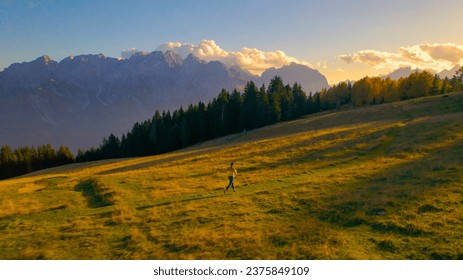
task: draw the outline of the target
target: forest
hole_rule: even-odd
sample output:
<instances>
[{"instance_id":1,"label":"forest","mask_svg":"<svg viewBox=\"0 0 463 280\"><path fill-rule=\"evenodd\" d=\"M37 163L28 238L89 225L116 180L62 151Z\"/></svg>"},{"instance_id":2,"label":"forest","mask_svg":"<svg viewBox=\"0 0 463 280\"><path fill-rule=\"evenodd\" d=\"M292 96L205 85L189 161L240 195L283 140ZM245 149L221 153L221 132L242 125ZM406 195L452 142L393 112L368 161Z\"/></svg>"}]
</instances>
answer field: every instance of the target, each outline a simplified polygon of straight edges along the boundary
<instances>
[{"instance_id":1,"label":"forest","mask_svg":"<svg viewBox=\"0 0 463 280\"><path fill-rule=\"evenodd\" d=\"M353 83L343 82L318 92L306 94L300 84L288 85L278 75L272 79L267 87L263 84L259 87L252 81L248 82L242 92L235 89L231 93L224 89L212 100L207 103L200 102L185 109L181 107L173 111L156 111L152 118L133 125L131 130L119 137L112 134L103 139L99 147L86 150L79 149L77 156L73 155L66 146L62 146L56 151L49 145L26 147L19 147L13 150L9 145L2 145L0 152L0 179L9 178L37 170L77 162L83 162L105 159L155 155L177 150L209 139L250 130L284 121L294 120L302 116L328 110L338 110L346 106L368 106L463 90L463 67L451 78L441 78L426 71L413 73L407 77L396 80L378 77L365 77Z\"/></svg>"},{"instance_id":2,"label":"forest","mask_svg":"<svg viewBox=\"0 0 463 280\"><path fill-rule=\"evenodd\" d=\"M0 150L0 179L4 179L17 176L38 170L59 166L75 162L75 157L71 152L67 146L61 146L57 151L49 144L36 147L32 146L19 147L13 150L9 145L3 145Z\"/></svg>"}]
</instances>

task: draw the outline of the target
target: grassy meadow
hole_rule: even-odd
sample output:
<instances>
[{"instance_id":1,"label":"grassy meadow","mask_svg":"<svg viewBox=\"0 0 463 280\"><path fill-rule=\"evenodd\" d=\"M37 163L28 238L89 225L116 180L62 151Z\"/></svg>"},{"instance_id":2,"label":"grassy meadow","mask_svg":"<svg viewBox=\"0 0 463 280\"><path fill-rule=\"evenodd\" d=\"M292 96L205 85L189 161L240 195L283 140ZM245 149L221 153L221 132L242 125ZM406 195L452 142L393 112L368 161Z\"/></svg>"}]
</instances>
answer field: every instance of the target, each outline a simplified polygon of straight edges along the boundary
<instances>
[{"instance_id":1,"label":"grassy meadow","mask_svg":"<svg viewBox=\"0 0 463 280\"><path fill-rule=\"evenodd\" d=\"M463 259L463 92L355 109L351 108L311 115L304 118L251 131L241 136L219 138L179 151L151 157L111 160L63 166L0 182L0 259ZM237 192L222 193L228 182L226 170L232 160L239 173L236 179Z\"/></svg>"}]
</instances>

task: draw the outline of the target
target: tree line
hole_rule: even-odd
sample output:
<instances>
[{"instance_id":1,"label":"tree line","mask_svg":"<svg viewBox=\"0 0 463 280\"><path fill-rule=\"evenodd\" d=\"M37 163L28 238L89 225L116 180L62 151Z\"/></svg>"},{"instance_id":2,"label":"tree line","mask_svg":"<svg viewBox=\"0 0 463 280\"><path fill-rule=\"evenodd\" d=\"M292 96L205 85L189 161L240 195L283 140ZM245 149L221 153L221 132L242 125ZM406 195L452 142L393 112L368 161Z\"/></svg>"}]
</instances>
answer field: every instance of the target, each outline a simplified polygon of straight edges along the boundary
<instances>
[{"instance_id":1,"label":"tree line","mask_svg":"<svg viewBox=\"0 0 463 280\"><path fill-rule=\"evenodd\" d=\"M156 111L152 118L140 123L136 123L128 133L123 135L121 139L112 134L103 141L99 148L95 148L85 151L79 150L76 161L87 161L112 158L153 155L164 153L183 148L207 140L284 121L289 121L310 114L325 110L340 109L340 107L347 104L355 106L373 105L462 90L463 66L452 79L441 78L426 71L413 73L407 77L394 80L389 78L371 77L366 77L354 83L342 82L329 88L307 95L302 89L301 85L297 83L293 85L285 84L281 78L277 76L272 79L267 87L263 85L258 87L251 81L247 83L242 93L236 90L230 93L224 89L212 100L207 105L201 102L195 105L190 105L185 111L182 107L172 112L162 112Z\"/></svg>"},{"instance_id":2,"label":"tree line","mask_svg":"<svg viewBox=\"0 0 463 280\"><path fill-rule=\"evenodd\" d=\"M404 100L446 93L454 91L459 91L463 89L462 83L463 77L463 66L457 72L451 79L447 78L442 79L438 75L434 75L427 71L420 72L416 71L405 78L401 78L397 80L392 80L391 78L369 77L365 77L352 84L345 82L340 83L315 94L320 94L322 99L322 110L331 109L346 103L350 103L355 106L372 105Z\"/></svg>"},{"instance_id":3,"label":"tree line","mask_svg":"<svg viewBox=\"0 0 463 280\"><path fill-rule=\"evenodd\" d=\"M277 76L272 79L267 87L263 85L259 87L252 81L248 82L242 92L235 89L231 93L224 89L213 99L207 103L200 102L185 109L181 107L173 111L156 112L151 119L135 123L131 129L120 138L112 134L104 138L99 148L91 148L85 151L80 149L76 157L63 145L56 151L49 145L34 147L20 147L13 150L8 146L2 146L0 152L0 179L9 178L37 170L77 162L82 162L106 159L160 154L183 148L207 140L227 135L251 130L268 125L295 119L305 115L327 110L339 109L345 105L358 106L373 105L463 90L463 66L451 79L441 78L426 71L413 73L407 77L398 80L376 77L365 77L355 82L342 82L329 88L313 93L306 94L299 83L285 85L282 79Z\"/></svg>"},{"instance_id":4,"label":"tree line","mask_svg":"<svg viewBox=\"0 0 463 280\"><path fill-rule=\"evenodd\" d=\"M0 179L4 179L17 176L38 170L67 164L75 162L75 157L71 152L67 146L61 146L57 151L49 144L36 147L32 146L19 147L13 150L10 146L6 145L1 146L0 151Z\"/></svg>"}]
</instances>

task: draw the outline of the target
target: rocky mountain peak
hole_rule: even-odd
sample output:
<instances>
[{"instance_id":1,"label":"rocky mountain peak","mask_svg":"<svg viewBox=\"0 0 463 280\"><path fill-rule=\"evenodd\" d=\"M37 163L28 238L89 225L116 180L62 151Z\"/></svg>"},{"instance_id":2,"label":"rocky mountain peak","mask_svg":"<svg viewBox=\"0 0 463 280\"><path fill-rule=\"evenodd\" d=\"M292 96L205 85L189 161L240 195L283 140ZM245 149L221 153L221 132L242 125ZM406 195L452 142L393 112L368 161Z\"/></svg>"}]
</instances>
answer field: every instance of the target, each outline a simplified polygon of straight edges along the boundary
<instances>
[{"instance_id":1,"label":"rocky mountain peak","mask_svg":"<svg viewBox=\"0 0 463 280\"><path fill-rule=\"evenodd\" d=\"M184 63L191 64L206 64L206 61L202 60L194 55L192 54L190 54L185 58Z\"/></svg>"},{"instance_id":2,"label":"rocky mountain peak","mask_svg":"<svg viewBox=\"0 0 463 280\"><path fill-rule=\"evenodd\" d=\"M48 55L44 55L36 59L37 62L40 62L46 65L47 65L52 61L50 57Z\"/></svg>"},{"instance_id":3,"label":"rocky mountain peak","mask_svg":"<svg viewBox=\"0 0 463 280\"><path fill-rule=\"evenodd\" d=\"M164 54L166 63L170 66L173 67L184 64L183 63L183 59L181 56L170 50L167 50Z\"/></svg>"}]
</instances>

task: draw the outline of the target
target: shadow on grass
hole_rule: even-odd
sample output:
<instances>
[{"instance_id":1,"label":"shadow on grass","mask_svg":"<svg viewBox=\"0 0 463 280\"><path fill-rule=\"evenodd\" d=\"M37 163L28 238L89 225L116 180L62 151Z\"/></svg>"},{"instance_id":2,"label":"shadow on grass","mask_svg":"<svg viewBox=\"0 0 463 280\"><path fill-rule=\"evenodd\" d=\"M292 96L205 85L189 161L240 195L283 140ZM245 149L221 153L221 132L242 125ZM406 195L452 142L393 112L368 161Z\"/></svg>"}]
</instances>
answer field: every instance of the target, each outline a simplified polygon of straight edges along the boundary
<instances>
[{"instance_id":1,"label":"shadow on grass","mask_svg":"<svg viewBox=\"0 0 463 280\"><path fill-rule=\"evenodd\" d=\"M109 188L103 183L95 179L91 178L81 182L75 187L75 191L83 192L81 193L87 200L88 207L95 208L113 205L118 201L118 197L114 191Z\"/></svg>"},{"instance_id":2,"label":"shadow on grass","mask_svg":"<svg viewBox=\"0 0 463 280\"><path fill-rule=\"evenodd\" d=\"M196 156L215 151L220 149L220 147L213 147L211 148L204 148L199 150L187 151L189 152L176 151L172 152L172 155L158 159L155 159L151 161L146 161L141 163L137 163L129 165L125 165L125 166L104 171L96 174L97 175L104 175L113 174L126 171L132 171L140 169L144 169L155 165L164 163L168 162L171 163L175 161Z\"/></svg>"}]
</instances>

